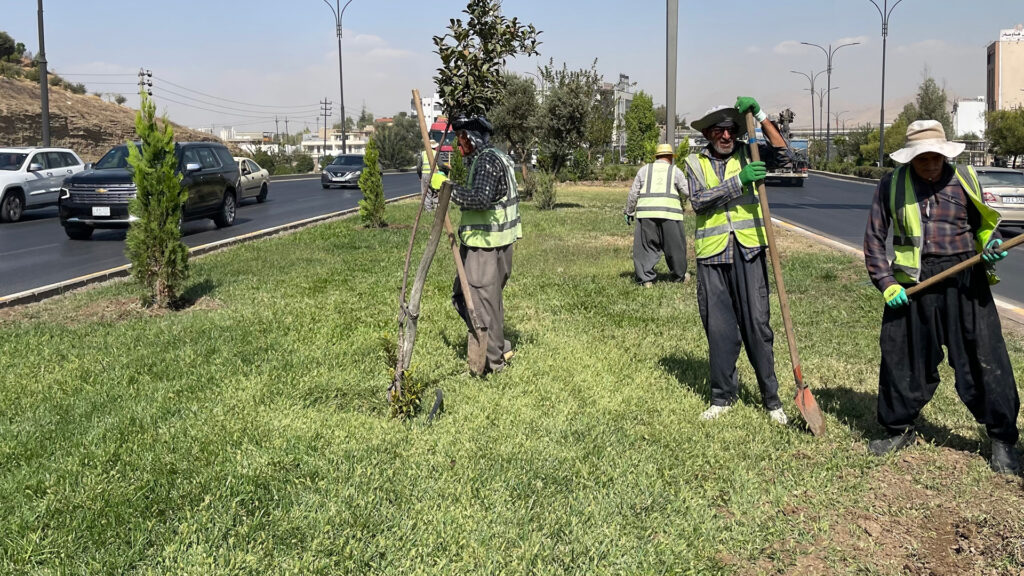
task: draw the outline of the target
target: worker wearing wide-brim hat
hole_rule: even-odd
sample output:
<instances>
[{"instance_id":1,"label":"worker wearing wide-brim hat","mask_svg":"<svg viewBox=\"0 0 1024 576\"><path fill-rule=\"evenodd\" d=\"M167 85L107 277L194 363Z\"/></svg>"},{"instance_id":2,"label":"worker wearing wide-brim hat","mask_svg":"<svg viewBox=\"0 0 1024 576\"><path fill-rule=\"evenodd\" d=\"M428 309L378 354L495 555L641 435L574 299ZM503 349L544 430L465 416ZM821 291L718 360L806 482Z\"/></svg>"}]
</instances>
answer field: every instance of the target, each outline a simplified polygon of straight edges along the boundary
<instances>
[{"instance_id":1,"label":"worker wearing wide-brim hat","mask_svg":"<svg viewBox=\"0 0 1024 576\"><path fill-rule=\"evenodd\" d=\"M430 157L425 150L420 153L420 161L417 167L417 174L421 184L421 192L423 196L424 207L430 212L437 206L437 191L432 189L430 186L429 178L431 167ZM430 145L434 155L437 155L438 142L431 140ZM437 166L437 170L441 170L441 165L438 160Z\"/></svg>"},{"instance_id":2,"label":"worker wearing wide-brim hat","mask_svg":"<svg viewBox=\"0 0 1024 576\"><path fill-rule=\"evenodd\" d=\"M635 218L638 222L634 234L633 255L634 271L637 282L644 287L651 287L656 277L654 269L663 252L674 281L683 282L688 280L685 231L683 222L684 202L688 195L685 173L673 164L674 152L670 144L661 144L656 147L654 162L642 166L638 171L628 195L624 212L626 224L631 224Z\"/></svg>"},{"instance_id":3,"label":"worker wearing wide-brim hat","mask_svg":"<svg viewBox=\"0 0 1024 576\"><path fill-rule=\"evenodd\" d=\"M774 334L771 328L766 257L767 234L754 182L765 178L768 163L774 166L792 161L785 148L775 149L768 144L761 156L768 162L752 162L747 143L739 140L747 131L743 113L750 110L764 127L768 124L767 117L753 98L740 97L734 106L715 106L690 125L706 137L709 145L687 156L686 165L690 201L696 213L695 238L698 307L708 341L711 398L709 407L699 417L712 421L725 414L739 398L739 383L736 366L742 343L757 378L763 405L772 420L783 425L789 422L779 397L773 350Z\"/></svg>"},{"instance_id":4,"label":"worker wearing wide-brim hat","mask_svg":"<svg viewBox=\"0 0 1024 576\"><path fill-rule=\"evenodd\" d=\"M868 443L871 451L879 455L913 444L915 421L940 384L938 366L944 360L943 345L948 352L948 362L954 370L956 391L977 421L985 426L991 441L990 467L999 473L1020 473L1020 461L1015 447L1019 434L1017 424L1020 402L990 285L998 281L994 274L994 264L1006 256L996 231L1001 215L983 202L983 191L972 167L949 162L963 152L965 144L947 141L942 124L933 120L919 120L908 125L906 146L888 156L902 165L881 180L875 193L864 239L865 263L871 279L885 300L880 337L881 358L876 416L888 436ZM965 270L909 299L905 289L981 252L985 264ZM888 258L885 242L892 229L894 258Z\"/></svg>"}]
</instances>

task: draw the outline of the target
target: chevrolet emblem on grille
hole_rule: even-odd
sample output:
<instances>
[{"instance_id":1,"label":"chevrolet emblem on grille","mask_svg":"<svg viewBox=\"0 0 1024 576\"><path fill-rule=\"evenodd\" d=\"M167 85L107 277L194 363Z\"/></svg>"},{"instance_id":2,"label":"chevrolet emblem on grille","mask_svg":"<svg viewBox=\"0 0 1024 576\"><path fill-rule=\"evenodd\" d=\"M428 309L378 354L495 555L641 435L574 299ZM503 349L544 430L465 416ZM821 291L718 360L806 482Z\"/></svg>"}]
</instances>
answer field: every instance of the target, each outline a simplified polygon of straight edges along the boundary
<instances>
[{"instance_id":1,"label":"chevrolet emblem on grille","mask_svg":"<svg viewBox=\"0 0 1024 576\"><path fill-rule=\"evenodd\" d=\"M105 188L98 188L97 187L96 192L100 194L104 194L108 192L109 191Z\"/></svg>"}]
</instances>

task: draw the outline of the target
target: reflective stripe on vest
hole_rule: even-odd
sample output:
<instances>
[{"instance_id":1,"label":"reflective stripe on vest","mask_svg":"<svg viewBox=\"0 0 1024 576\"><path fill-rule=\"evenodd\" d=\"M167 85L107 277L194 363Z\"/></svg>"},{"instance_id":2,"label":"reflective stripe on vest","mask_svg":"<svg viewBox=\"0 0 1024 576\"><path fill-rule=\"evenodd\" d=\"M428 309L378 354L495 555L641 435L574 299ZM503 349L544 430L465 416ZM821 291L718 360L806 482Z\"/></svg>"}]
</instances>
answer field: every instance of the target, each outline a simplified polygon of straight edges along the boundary
<instances>
[{"instance_id":1,"label":"reflective stripe on vest","mask_svg":"<svg viewBox=\"0 0 1024 576\"><path fill-rule=\"evenodd\" d=\"M427 152L423 151L421 154L421 161L422 171L424 175L429 175L431 166L431 164L428 158Z\"/></svg>"},{"instance_id":2,"label":"reflective stripe on vest","mask_svg":"<svg viewBox=\"0 0 1024 576\"><path fill-rule=\"evenodd\" d=\"M645 186L639 194L635 211L636 218L656 218L681 221L683 216L682 200L675 189L675 166L669 162L657 161L640 169L646 171Z\"/></svg>"},{"instance_id":3,"label":"reflective stripe on vest","mask_svg":"<svg viewBox=\"0 0 1024 576\"><path fill-rule=\"evenodd\" d=\"M895 279L900 283L909 284L917 283L920 279L921 259L921 252L923 245L923 232L920 209L908 165L897 167L890 182L889 205L893 223L893 236L894 258L891 265ZM975 248L981 252L1001 220L999 213L985 204L982 199L980 184L972 167L954 165L956 176L966 194L981 216L981 223L975 237ZM989 282L993 284L999 281L997 276L989 269Z\"/></svg>"},{"instance_id":4,"label":"reflective stripe on vest","mask_svg":"<svg viewBox=\"0 0 1024 576\"><path fill-rule=\"evenodd\" d=\"M463 244L471 247L490 248L510 245L523 236L520 222L518 189L514 176L514 164L508 156L496 148L486 148L475 158L469 172L467 186L472 188L477 162L486 154L495 154L503 164L506 182L506 194L488 210L462 210L459 228L459 237Z\"/></svg>"},{"instance_id":5,"label":"reflective stripe on vest","mask_svg":"<svg viewBox=\"0 0 1024 576\"><path fill-rule=\"evenodd\" d=\"M728 245L730 234L734 234L738 242L748 248L767 246L767 239L760 204L753 185L746 185L743 195L711 210L696 215L695 247L698 259L708 258L723 252ZM702 153L688 155L686 162L694 176L705 189L718 187L721 183L709 158ZM737 146L738 150L727 161L724 176L726 180L737 176L747 163L745 147Z\"/></svg>"}]
</instances>

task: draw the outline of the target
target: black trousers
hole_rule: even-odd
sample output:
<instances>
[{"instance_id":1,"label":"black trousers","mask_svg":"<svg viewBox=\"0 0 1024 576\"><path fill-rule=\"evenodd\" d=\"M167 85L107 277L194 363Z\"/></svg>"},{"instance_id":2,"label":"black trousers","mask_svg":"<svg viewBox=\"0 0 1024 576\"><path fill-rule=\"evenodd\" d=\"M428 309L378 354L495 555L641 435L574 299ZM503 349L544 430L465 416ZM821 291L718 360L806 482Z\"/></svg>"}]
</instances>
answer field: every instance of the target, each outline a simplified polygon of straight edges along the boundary
<instances>
[{"instance_id":1,"label":"black trousers","mask_svg":"<svg viewBox=\"0 0 1024 576\"><path fill-rule=\"evenodd\" d=\"M667 265L676 279L683 279L687 270L687 251L683 221L655 218L638 218L634 234L633 257L635 274L639 283L655 281L654 267L664 252Z\"/></svg>"},{"instance_id":2,"label":"black trousers","mask_svg":"<svg viewBox=\"0 0 1024 576\"><path fill-rule=\"evenodd\" d=\"M478 317L488 331L487 356L487 365L484 370L493 370L504 365L503 355L511 349L511 343L504 338L504 317L503 290L510 276L512 267L513 245L496 248L475 248L462 245L460 249L472 298ZM454 281L452 301L457 311L467 325L467 329L472 331L472 322L465 304L462 288L457 276Z\"/></svg>"},{"instance_id":3,"label":"black trousers","mask_svg":"<svg viewBox=\"0 0 1024 576\"><path fill-rule=\"evenodd\" d=\"M773 349L774 335L770 325L770 312L767 270L764 250L751 261L745 261L739 243L733 240L733 264L704 264L697 262L697 294L699 310L709 345L711 405L725 406L733 404L738 398L739 384L736 366L742 342L749 360L755 371L764 407L770 411L782 406L778 393L778 382L775 374Z\"/></svg>"},{"instance_id":4,"label":"black trousers","mask_svg":"<svg viewBox=\"0 0 1024 576\"><path fill-rule=\"evenodd\" d=\"M877 411L879 423L891 434L902 433L913 427L915 420L934 394L939 383L938 367L944 357L942 346L948 350L948 361L955 373L955 389L976 420L987 427L989 436L1013 444L1018 440L1017 420L1020 403L1012 368L1002 335L1000 322L983 266L975 266L912 298L908 306L884 311L880 336L881 362ZM967 254L923 258L921 280L926 279L973 255Z\"/></svg>"}]
</instances>

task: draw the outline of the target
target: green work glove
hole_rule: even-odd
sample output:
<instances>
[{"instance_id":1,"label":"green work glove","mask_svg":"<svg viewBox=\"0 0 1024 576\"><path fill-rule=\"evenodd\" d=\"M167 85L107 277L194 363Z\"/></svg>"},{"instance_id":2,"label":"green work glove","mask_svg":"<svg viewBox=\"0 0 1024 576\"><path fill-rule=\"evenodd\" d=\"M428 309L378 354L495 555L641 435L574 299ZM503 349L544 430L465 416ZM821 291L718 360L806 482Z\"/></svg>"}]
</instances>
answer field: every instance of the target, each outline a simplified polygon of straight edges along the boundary
<instances>
[{"instance_id":1,"label":"green work glove","mask_svg":"<svg viewBox=\"0 0 1024 576\"><path fill-rule=\"evenodd\" d=\"M761 109L755 98L741 96L737 98L735 106L740 113L743 114L749 111L756 116L760 113Z\"/></svg>"},{"instance_id":2,"label":"green work glove","mask_svg":"<svg viewBox=\"0 0 1024 576\"><path fill-rule=\"evenodd\" d=\"M446 176L440 172L435 172L431 179L430 184L431 189L435 190L439 190L441 186L444 182L448 180Z\"/></svg>"},{"instance_id":3,"label":"green work glove","mask_svg":"<svg viewBox=\"0 0 1024 576\"><path fill-rule=\"evenodd\" d=\"M1003 243L1001 239L992 239L985 248L982 253L982 259L988 263L994 263L1005 258L1008 254L1008 252L999 250L999 246Z\"/></svg>"},{"instance_id":4,"label":"green work glove","mask_svg":"<svg viewBox=\"0 0 1024 576\"><path fill-rule=\"evenodd\" d=\"M763 161L749 162L741 171L739 175L740 180L743 185L746 185L757 180L761 180L765 178L767 173L766 165Z\"/></svg>"},{"instance_id":5,"label":"green work glove","mask_svg":"<svg viewBox=\"0 0 1024 576\"><path fill-rule=\"evenodd\" d=\"M895 309L909 304L909 299L904 288L898 284L894 284L885 290L883 294L888 307Z\"/></svg>"},{"instance_id":6,"label":"green work glove","mask_svg":"<svg viewBox=\"0 0 1024 576\"><path fill-rule=\"evenodd\" d=\"M631 226L633 224L634 216L628 214L624 214L624 219L625 223L627 226Z\"/></svg>"}]
</instances>

